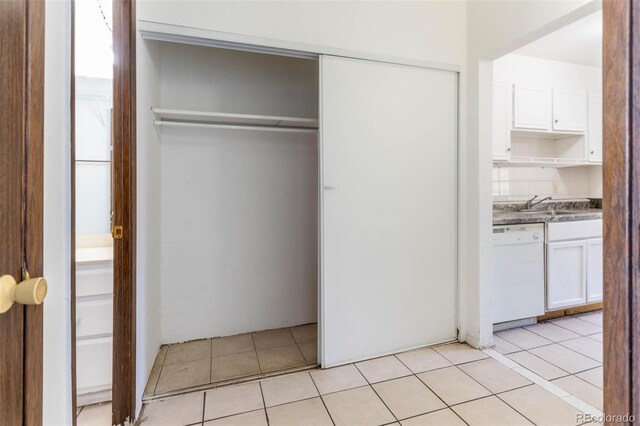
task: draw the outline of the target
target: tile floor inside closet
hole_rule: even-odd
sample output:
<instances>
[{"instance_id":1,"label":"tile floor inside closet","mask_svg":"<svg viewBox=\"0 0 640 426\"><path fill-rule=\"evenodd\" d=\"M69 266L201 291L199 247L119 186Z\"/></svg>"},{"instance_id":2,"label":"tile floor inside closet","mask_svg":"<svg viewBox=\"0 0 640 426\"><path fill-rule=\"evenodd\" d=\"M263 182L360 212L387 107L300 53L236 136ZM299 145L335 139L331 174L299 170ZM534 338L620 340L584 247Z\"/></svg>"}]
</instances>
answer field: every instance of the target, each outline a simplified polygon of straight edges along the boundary
<instances>
[{"instance_id":1,"label":"tile floor inside closet","mask_svg":"<svg viewBox=\"0 0 640 426\"><path fill-rule=\"evenodd\" d=\"M194 387L277 373L283 370L311 368L317 364L317 324L309 324L295 327L276 329L217 338L199 340L162 346L157 357L145 391L146 396L160 395Z\"/></svg>"},{"instance_id":2,"label":"tile floor inside closet","mask_svg":"<svg viewBox=\"0 0 640 426\"><path fill-rule=\"evenodd\" d=\"M602 415L602 316L600 311L496 333L496 346L483 352L459 343L436 346L329 369L304 371L150 401L144 405L139 421L143 425L295 425L301 424L336 425L376 425L391 424L414 425L573 425L587 423L584 414ZM78 418L78 425L109 425L109 405L84 407Z\"/></svg>"}]
</instances>

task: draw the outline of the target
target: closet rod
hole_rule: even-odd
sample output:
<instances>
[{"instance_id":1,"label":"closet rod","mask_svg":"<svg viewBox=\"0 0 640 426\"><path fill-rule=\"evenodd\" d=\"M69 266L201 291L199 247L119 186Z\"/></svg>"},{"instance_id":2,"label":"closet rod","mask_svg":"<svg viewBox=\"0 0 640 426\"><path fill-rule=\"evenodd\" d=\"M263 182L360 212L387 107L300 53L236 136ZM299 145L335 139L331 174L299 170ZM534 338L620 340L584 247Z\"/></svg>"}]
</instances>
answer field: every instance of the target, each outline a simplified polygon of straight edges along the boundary
<instances>
[{"instance_id":1,"label":"closet rod","mask_svg":"<svg viewBox=\"0 0 640 426\"><path fill-rule=\"evenodd\" d=\"M156 120L153 125L158 126L181 127L217 128L222 129L252 130L278 132L316 133L319 130L315 128L303 128L285 127L265 126L243 125L218 124L210 123L175 122L171 121L164 121Z\"/></svg>"}]
</instances>

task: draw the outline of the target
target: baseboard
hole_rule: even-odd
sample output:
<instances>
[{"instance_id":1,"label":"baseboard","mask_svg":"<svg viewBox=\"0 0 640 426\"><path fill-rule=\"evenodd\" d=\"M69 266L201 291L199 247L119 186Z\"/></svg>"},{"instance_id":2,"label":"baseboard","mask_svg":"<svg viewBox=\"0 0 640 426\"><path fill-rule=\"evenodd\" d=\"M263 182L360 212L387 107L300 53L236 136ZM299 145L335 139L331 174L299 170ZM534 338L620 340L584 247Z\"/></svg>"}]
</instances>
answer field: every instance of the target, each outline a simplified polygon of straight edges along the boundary
<instances>
[{"instance_id":1,"label":"baseboard","mask_svg":"<svg viewBox=\"0 0 640 426\"><path fill-rule=\"evenodd\" d=\"M560 318L565 316L569 316L584 313L601 310L603 309L603 302L596 303L568 308L552 311L548 312L541 316L537 317L538 322L543 321Z\"/></svg>"},{"instance_id":2,"label":"baseboard","mask_svg":"<svg viewBox=\"0 0 640 426\"><path fill-rule=\"evenodd\" d=\"M111 401L112 397L112 393L111 389L101 390L102 391L89 392L77 395L77 407L96 404Z\"/></svg>"}]
</instances>

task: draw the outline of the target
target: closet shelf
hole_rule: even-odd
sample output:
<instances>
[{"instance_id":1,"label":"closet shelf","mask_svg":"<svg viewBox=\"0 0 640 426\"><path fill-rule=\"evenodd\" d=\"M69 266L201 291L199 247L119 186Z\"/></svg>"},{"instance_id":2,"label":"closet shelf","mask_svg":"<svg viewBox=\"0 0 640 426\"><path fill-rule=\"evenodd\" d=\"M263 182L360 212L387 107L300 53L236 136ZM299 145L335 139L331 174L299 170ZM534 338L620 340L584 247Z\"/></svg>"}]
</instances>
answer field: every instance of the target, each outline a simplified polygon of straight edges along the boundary
<instances>
[{"instance_id":1,"label":"closet shelf","mask_svg":"<svg viewBox=\"0 0 640 426\"><path fill-rule=\"evenodd\" d=\"M154 116L154 125L161 126L194 127L235 129L244 130L254 130L288 132L305 132L310 133L317 132L318 124L318 120L309 118L287 117L259 115L179 110L171 109L152 108Z\"/></svg>"}]
</instances>

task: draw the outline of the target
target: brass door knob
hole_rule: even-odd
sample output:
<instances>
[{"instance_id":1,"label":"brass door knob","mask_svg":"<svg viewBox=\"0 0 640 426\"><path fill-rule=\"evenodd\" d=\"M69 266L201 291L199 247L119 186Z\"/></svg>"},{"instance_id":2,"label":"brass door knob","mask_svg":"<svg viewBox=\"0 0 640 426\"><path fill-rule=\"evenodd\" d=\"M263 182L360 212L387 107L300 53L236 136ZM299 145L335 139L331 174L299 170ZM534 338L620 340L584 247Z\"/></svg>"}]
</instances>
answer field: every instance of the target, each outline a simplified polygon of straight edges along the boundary
<instances>
[{"instance_id":1,"label":"brass door knob","mask_svg":"<svg viewBox=\"0 0 640 426\"><path fill-rule=\"evenodd\" d=\"M30 278L17 283L13 276L9 275L0 276L0 314L9 310L15 302L30 305L37 305L42 303L46 296L47 292L47 282L43 277Z\"/></svg>"}]
</instances>

